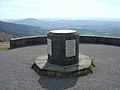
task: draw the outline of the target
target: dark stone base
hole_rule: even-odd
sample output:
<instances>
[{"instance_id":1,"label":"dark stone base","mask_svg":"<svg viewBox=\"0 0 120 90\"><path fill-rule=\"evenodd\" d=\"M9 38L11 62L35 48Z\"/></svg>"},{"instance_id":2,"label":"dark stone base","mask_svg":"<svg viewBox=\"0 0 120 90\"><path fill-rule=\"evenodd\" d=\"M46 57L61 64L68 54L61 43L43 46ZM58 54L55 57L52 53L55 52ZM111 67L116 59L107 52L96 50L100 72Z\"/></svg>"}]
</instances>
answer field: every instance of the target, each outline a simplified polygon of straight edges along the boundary
<instances>
[{"instance_id":1,"label":"dark stone base","mask_svg":"<svg viewBox=\"0 0 120 90\"><path fill-rule=\"evenodd\" d=\"M34 62L31 68L34 69L37 74L41 76L45 76L57 78L64 78L78 76L85 76L89 74L89 73L93 73L93 68L94 70L95 66L93 62L89 57L85 55L81 55L81 57L79 57L79 64L77 64L66 66L62 66L50 64L46 59L48 58L45 56L41 57L43 56L37 58Z\"/></svg>"}]
</instances>

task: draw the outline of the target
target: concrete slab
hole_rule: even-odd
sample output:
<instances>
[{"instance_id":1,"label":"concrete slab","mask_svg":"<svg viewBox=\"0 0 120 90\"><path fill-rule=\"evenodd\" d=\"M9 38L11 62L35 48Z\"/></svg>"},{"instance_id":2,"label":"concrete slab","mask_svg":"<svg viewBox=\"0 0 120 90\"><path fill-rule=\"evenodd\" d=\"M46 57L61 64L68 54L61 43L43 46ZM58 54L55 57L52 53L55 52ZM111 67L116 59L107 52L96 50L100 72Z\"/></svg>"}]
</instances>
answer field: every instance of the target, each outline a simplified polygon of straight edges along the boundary
<instances>
[{"instance_id":1,"label":"concrete slab","mask_svg":"<svg viewBox=\"0 0 120 90\"><path fill-rule=\"evenodd\" d=\"M34 59L40 56L45 56L43 55L47 54L47 46L45 45L41 45L25 47L14 49L2 51L0 51L0 90L120 90L120 47L118 46L105 45L95 44L79 44L80 49L79 49L81 53L87 55L91 58L92 58L95 63L96 67L93 73L86 76L81 77L63 78L62 79L56 78L51 78L37 75L34 70L31 69L32 64Z\"/></svg>"}]
</instances>

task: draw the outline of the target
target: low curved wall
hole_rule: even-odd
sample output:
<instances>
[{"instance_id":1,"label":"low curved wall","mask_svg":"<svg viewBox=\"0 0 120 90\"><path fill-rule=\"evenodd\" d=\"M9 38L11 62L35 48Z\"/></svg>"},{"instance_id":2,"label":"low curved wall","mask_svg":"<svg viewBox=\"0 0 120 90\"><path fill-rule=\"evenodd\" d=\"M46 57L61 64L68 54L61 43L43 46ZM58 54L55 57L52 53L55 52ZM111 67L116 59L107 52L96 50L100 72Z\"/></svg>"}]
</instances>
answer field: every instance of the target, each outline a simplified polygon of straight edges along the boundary
<instances>
[{"instance_id":1,"label":"low curved wall","mask_svg":"<svg viewBox=\"0 0 120 90\"><path fill-rule=\"evenodd\" d=\"M14 48L26 46L37 45L42 44L46 44L47 42L47 36L29 36L27 37L13 38L10 39L10 48Z\"/></svg>"},{"instance_id":2,"label":"low curved wall","mask_svg":"<svg viewBox=\"0 0 120 90\"><path fill-rule=\"evenodd\" d=\"M80 36L79 38L79 42L88 43L102 44L115 45L120 46L120 37L116 37L104 36Z\"/></svg>"},{"instance_id":3,"label":"low curved wall","mask_svg":"<svg viewBox=\"0 0 120 90\"><path fill-rule=\"evenodd\" d=\"M30 36L26 37L14 38L10 39L10 48L14 48L26 46L37 45L42 44L46 44L47 42L47 36ZM91 43L100 44L104 44L115 45L120 46L120 37L106 37L102 36L104 37L100 36L79 36L79 42L82 43Z\"/></svg>"}]
</instances>

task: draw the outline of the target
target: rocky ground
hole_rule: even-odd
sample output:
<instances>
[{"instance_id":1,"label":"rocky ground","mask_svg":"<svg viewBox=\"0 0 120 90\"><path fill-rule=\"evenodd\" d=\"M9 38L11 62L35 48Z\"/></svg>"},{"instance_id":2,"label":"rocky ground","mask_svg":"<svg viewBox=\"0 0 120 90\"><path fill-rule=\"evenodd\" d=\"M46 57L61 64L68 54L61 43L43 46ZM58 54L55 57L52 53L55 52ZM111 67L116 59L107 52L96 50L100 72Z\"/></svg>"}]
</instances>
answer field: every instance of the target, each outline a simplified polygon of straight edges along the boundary
<instances>
[{"instance_id":1,"label":"rocky ground","mask_svg":"<svg viewBox=\"0 0 120 90\"><path fill-rule=\"evenodd\" d=\"M3 32L0 31L0 42L7 42L11 39L10 38L18 37L17 36Z\"/></svg>"}]
</instances>

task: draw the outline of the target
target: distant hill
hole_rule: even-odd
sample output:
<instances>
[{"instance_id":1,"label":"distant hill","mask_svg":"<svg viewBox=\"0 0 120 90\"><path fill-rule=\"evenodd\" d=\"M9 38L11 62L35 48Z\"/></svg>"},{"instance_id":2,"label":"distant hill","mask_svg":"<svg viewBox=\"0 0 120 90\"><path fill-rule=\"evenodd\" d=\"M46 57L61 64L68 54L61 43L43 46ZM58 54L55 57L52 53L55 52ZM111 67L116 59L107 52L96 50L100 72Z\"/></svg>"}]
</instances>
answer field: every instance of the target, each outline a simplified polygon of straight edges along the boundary
<instances>
[{"instance_id":1,"label":"distant hill","mask_svg":"<svg viewBox=\"0 0 120 90\"><path fill-rule=\"evenodd\" d=\"M112 21L96 20L40 20L32 18L28 18L26 19L15 21L12 23L22 24L29 25L38 26L44 29L50 30L57 29L73 29L78 31L78 33L79 31L81 35L95 35L110 36L120 36L120 21L116 21L110 20Z\"/></svg>"},{"instance_id":2,"label":"distant hill","mask_svg":"<svg viewBox=\"0 0 120 90\"><path fill-rule=\"evenodd\" d=\"M35 26L39 26L39 23L40 25L42 21L41 21L37 19L32 18L28 18L26 19L15 21L12 23L21 24L30 25Z\"/></svg>"},{"instance_id":3,"label":"distant hill","mask_svg":"<svg viewBox=\"0 0 120 90\"><path fill-rule=\"evenodd\" d=\"M0 31L5 33L9 33L9 34L17 36L23 36L36 35L45 35L48 31L43 29L40 27L27 25L15 24L6 22L0 21Z\"/></svg>"}]
</instances>

